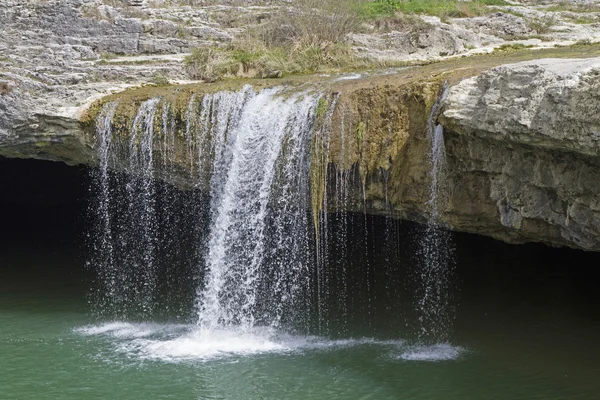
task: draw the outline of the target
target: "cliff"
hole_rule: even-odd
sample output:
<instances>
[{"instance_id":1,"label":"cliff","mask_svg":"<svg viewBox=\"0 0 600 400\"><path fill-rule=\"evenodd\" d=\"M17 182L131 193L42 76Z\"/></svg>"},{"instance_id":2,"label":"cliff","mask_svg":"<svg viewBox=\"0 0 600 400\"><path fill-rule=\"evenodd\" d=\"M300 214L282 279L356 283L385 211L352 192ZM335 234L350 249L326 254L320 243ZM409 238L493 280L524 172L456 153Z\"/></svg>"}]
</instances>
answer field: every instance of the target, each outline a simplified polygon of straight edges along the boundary
<instances>
[{"instance_id":1,"label":"cliff","mask_svg":"<svg viewBox=\"0 0 600 400\"><path fill-rule=\"evenodd\" d=\"M172 54L185 51L200 38L226 42L235 30L222 30L208 16L185 6L177 11L193 22L183 27L200 36L175 41L167 26L160 25L160 18L138 19L131 8L115 10L93 3L107 15L89 15L89 2L39 2L34 7L15 0L10 10L0 15L0 19L14 37L25 25L28 12L40 26L10 45L2 44L10 56L0 58L0 153L2 157L37 158L76 164L97 165L95 120L105 104L116 100L115 136L126 141L140 104L153 97L169 107L175 136L174 169L167 174L156 167L156 176L182 186L191 186L186 147L190 130L189 114L206 94L239 90L248 83L256 90L276 86L282 87L282 95L306 91L318 98L310 168L313 209L364 211L423 222L429 218L430 142L426 132L431 111L446 80L451 86L437 118L444 130L447 165L444 177L444 196L438 219L452 229L485 235L509 242L539 242L600 252L600 84L600 62L598 46L588 45L536 51L523 51L449 60L419 67L321 76L297 76L276 80L231 80L212 83L186 82L180 63ZM100 51L114 51L128 54L159 53L156 63L148 58L117 64L98 59ZM172 82L179 79L180 84L139 86L158 69L168 71ZM156 113L157 135L162 135L163 114ZM105 26L120 40L112 42L102 33ZM65 15L72 15L74 23L65 29ZM53 45L43 48L44 31ZM266 12L267 8L251 8L255 14ZM153 15L168 10L152 9ZM17 56L20 47L25 57Z\"/></svg>"}]
</instances>

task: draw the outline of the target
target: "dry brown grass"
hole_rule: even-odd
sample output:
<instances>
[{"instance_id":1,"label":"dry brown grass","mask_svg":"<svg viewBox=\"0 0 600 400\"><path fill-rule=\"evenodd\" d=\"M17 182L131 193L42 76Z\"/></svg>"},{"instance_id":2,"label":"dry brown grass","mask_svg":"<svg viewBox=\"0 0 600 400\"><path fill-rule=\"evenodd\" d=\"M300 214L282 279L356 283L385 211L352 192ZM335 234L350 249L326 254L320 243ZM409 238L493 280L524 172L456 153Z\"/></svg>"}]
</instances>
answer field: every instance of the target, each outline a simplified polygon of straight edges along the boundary
<instances>
[{"instance_id":1,"label":"dry brown grass","mask_svg":"<svg viewBox=\"0 0 600 400\"><path fill-rule=\"evenodd\" d=\"M312 73L325 70L336 70L365 66L365 60L359 59L352 51L346 40L348 33L357 30L361 22L360 12L364 0L334 0L325 2L320 0L296 0L291 7L283 7L257 25L247 29L246 33L238 37L230 46L223 48L216 47L196 49L191 56L186 59L186 68L189 75L194 78L210 81L226 76L260 77L279 76L287 74Z\"/></svg>"},{"instance_id":2,"label":"dry brown grass","mask_svg":"<svg viewBox=\"0 0 600 400\"><path fill-rule=\"evenodd\" d=\"M332 0L328 1L316 0L298 0L293 3L293 7L288 8L284 7L264 26L263 41L267 46L277 46L300 42L304 45L319 45L324 42L344 42L347 34L357 29L361 21L361 8L365 2L364 0Z\"/></svg>"},{"instance_id":3,"label":"dry brown grass","mask_svg":"<svg viewBox=\"0 0 600 400\"><path fill-rule=\"evenodd\" d=\"M0 95L5 96L3 95L7 95L12 92L12 87L6 82L0 82Z\"/></svg>"}]
</instances>

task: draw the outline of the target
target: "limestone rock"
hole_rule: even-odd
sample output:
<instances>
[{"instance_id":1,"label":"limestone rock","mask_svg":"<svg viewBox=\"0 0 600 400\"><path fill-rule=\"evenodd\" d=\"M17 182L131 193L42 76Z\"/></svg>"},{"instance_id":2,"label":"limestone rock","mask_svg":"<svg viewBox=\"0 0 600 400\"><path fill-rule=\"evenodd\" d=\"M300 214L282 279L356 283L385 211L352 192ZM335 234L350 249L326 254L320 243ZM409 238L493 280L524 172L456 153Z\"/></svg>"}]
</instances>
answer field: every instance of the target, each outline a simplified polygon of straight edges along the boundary
<instances>
[{"instance_id":1,"label":"limestone rock","mask_svg":"<svg viewBox=\"0 0 600 400\"><path fill-rule=\"evenodd\" d=\"M513 242L537 241L591 250L600 251L600 123L600 58L583 60L542 60L498 67L472 78L463 81L451 89L441 120L446 129L447 150L450 160L452 194L444 219L456 229L480 233Z\"/></svg>"},{"instance_id":2,"label":"limestone rock","mask_svg":"<svg viewBox=\"0 0 600 400\"><path fill-rule=\"evenodd\" d=\"M571 151L593 156L600 155L600 57L591 59L547 59L498 67L484 73L479 76L465 80L452 88L446 103L444 114L444 121L453 131L474 136L491 138L508 142L538 146L551 149Z\"/></svg>"}]
</instances>

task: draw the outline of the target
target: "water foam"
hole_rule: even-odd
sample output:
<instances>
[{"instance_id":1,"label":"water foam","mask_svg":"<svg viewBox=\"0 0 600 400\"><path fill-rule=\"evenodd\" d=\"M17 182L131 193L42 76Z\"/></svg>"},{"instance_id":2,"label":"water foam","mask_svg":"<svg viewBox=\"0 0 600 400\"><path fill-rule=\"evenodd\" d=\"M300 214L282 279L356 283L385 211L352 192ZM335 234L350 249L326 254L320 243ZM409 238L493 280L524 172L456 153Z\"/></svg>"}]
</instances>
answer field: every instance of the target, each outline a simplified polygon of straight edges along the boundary
<instances>
[{"instance_id":1,"label":"water foam","mask_svg":"<svg viewBox=\"0 0 600 400\"><path fill-rule=\"evenodd\" d=\"M330 351L365 346L388 347L395 352L406 345L403 340L380 340L372 338L350 338L333 340L317 336L290 335L271 328L259 327L244 331L229 329L203 330L194 325L179 325L143 323L111 322L106 324L77 328L76 332L86 336L97 336L107 338L114 342L114 347L117 352L135 358L167 362L206 361L263 354L300 354L317 351Z\"/></svg>"}]
</instances>

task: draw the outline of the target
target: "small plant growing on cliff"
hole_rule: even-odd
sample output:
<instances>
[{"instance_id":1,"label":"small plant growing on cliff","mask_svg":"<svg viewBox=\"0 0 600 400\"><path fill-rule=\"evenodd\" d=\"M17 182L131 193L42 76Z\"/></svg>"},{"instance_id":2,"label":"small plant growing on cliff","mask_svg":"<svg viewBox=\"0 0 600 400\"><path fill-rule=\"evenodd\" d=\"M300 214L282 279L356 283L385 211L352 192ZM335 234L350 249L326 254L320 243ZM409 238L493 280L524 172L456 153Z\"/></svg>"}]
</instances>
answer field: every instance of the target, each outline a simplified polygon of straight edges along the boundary
<instances>
[{"instance_id":1,"label":"small plant growing on cliff","mask_svg":"<svg viewBox=\"0 0 600 400\"><path fill-rule=\"evenodd\" d=\"M12 88L9 86L7 82L0 82L0 95L2 96L7 95L12 92Z\"/></svg>"},{"instance_id":2,"label":"small plant growing on cliff","mask_svg":"<svg viewBox=\"0 0 600 400\"><path fill-rule=\"evenodd\" d=\"M151 83L157 86L165 86L170 84L169 80L164 74L160 72L155 72L157 73L154 73L151 79Z\"/></svg>"},{"instance_id":3,"label":"small plant growing on cliff","mask_svg":"<svg viewBox=\"0 0 600 400\"><path fill-rule=\"evenodd\" d=\"M362 144L363 140L366 130L366 126L365 122L361 121L358 125L356 130L356 134L357 146L360 150L362 148Z\"/></svg>"},{"instance_id":4,"label":"small plant growing on cliff","mask_svg":"<svg viewBox=\"0 0 600 400\"><path fill-rule=\"evenodd\" d=\"M526 22L527 26L532 30L541 35L549 33L552 27L556 25L556 21L553 16L549 17L548 16L540 18L533 18Z\"/></svg>"},{"instance_id":5,"label":"small plant growing on cliff","mask_svg":"<svg viewBox=\"0 0 600 400\"><path fill-rule=\"evenodd\" d=\"M195 48L192 52L191 55L187 56L184 61L186 70L189 76L194 79L200 79L209 82L213 82L231 71L232 65L232 58L224 51L216 47Z\"/></svg>"},{"instance_id":6,"label":"small plant growing on cliff","mask_svg":"<svg viewBox=\"0 0 600 400\"><path fill-rule=\"evenodd\" d=\"M321 97L318 101L316 109L316 115L317 119L322 119L326 114L329 106L328 101L325 97Z\"/></svg>"}]
</instances>

